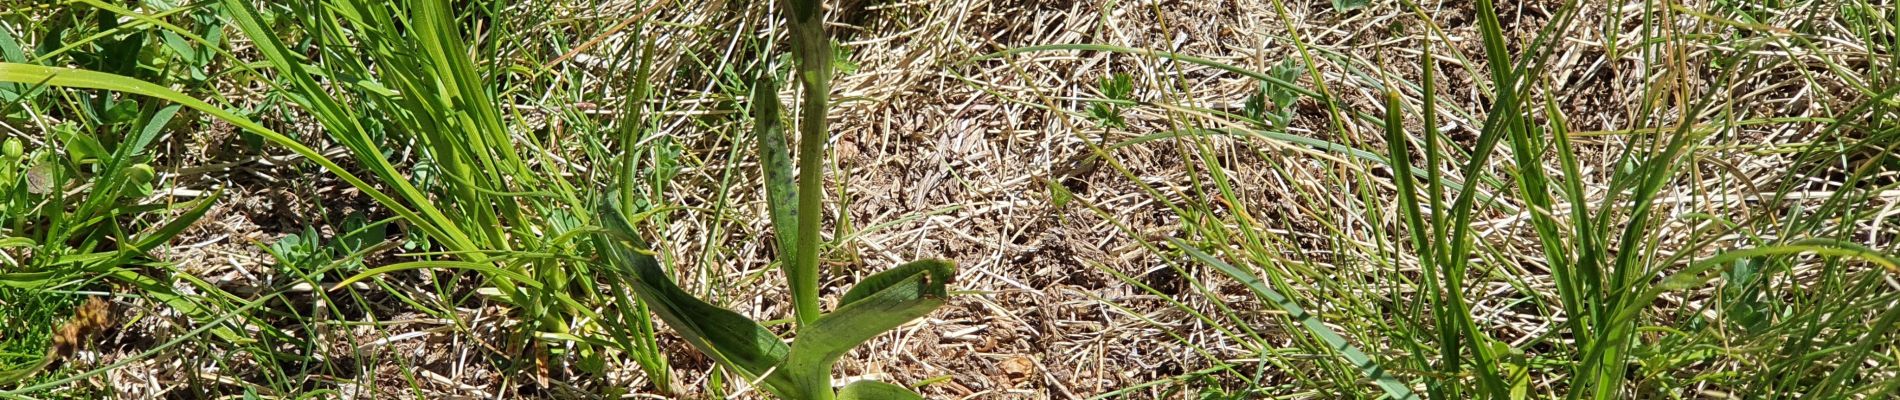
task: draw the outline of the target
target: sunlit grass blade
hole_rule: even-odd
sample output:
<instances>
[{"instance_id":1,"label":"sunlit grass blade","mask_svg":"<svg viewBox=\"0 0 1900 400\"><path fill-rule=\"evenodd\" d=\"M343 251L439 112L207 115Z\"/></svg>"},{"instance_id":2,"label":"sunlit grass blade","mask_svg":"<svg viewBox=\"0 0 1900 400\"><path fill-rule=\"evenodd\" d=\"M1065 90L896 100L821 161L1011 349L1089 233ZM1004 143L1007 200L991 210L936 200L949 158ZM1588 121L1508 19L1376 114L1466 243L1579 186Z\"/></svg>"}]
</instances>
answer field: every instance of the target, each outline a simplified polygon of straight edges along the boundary
<instances>
[{"instance_id":1,"label":"sunlit grass blade","mask_svg":"<svg viewBox=\"0 0 1900 400\"><path fill-rule=\"evenodd\" d=\"M1324 342L1377 386L1391 399L1417 399L1410 386L1388 373L1386 368L1356 346L1346 341L1344 337L1321 321L1318 317L1276 290L1270 287L1250 271L1230 264L1205 253L1186 242L1176 239L1171 242L1196 260L1217 270L1239 281L1259 297L1285 312L1309 334Z\"/></svg>"}]
</instances>

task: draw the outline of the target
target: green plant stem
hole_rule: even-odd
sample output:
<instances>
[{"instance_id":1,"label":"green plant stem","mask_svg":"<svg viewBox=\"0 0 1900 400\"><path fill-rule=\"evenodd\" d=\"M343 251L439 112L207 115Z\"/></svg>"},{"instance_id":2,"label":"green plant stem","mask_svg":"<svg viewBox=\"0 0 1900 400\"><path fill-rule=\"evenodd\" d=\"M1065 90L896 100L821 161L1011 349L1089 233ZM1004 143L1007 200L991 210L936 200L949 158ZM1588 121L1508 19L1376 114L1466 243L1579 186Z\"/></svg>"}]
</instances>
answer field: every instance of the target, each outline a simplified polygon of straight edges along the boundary
<instances>
[{"instance_id":1,"label":"green plant stem","mask_svg":"<svg viewBox=\"0 0 1900 400\"><path fill-rule=\"evenodd\" d=\"M818 270L818 250L820 223L822 218L821 205L824 147L828 134L827 120L829 83L832 73L828 38L824 34L820 2L815 0L788 0L786 10L791 29L791 40L800 79L804 89L800 111L798 154L798 229L794 266L787 277L795 305L795 317L800 327L808 325L819 317Z\"/></svg>"}]
</instances>

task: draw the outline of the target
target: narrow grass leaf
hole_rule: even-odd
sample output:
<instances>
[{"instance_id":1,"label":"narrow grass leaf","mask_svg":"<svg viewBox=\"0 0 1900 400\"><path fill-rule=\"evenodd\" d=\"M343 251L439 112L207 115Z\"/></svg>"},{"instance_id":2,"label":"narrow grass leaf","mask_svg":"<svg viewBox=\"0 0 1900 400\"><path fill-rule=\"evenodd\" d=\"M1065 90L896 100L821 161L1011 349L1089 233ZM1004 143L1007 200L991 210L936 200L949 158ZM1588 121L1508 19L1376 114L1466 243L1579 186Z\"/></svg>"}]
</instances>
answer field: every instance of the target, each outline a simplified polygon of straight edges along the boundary
<instances>
[{"instance_id":1,"label":"narrow grass leaf","mask_svg":"<svg viewBox=\"0 0 1900 400\"><path fill-rule=\"evenodd\" d=\"M508 278L518 283L535 288L541 288L542 284L531 277L521 273L496 267L491 263L484 263L443 260L429 260L399 263L366 270L343 280L333 285L330 290L337 290L354 283L380 275L400 271L422 269L460 269L477 271L486 274Z\"/></svg>"},{"instance_id":2,"label":"narrow grass leaf","mask_svg":"<svg viewBox=\"0 0 1900 400\"><path fill-rule=\"evenodd\" d=\"M164 243L169 241L205 215L211 205L216 204L224 191L219 190L213 192L210 196L195 201L190 209L184 213L174 218L150 232L144 235L134 243L133 248L140 252L149 251Z\"/></svg>"},{"instance_id":3,"label":"narrow grass leaf","mask_svg":"<svg viewBox=\"0 0 1900 400\"><path fill-rule=\"evenodd\" d=\"M115 91L146 96L176 103L228 122L286 148L318 165L371 197L398 215L426 229L433 225L421 216L335 163L325 158L317 151L294 140L243 117L166 87L115 74L66 68L0 62L0 82L8 82ZM440 231L432 231L432 235L442 235Z\"/></svg>"},{"instance_id":4,"label":"narrow grass leaf","mask_svg":"<svg viewBox=\"0 0 1900 400\"><path fill-rule=\"evenodd\" d=\"M1173 244L1201 263L1208 265L1237 280L1260 296L1285 312L1305 329L1310 334L1324 342L1354 366L1392 399L1403 400L1418 399L1409 386L1388 373L1384 368L1363 351L1346 341L1345 338L1289 298L1268 286L1250 271L1232 265L1211 256L1179 239L1170 239Z\"/></svg>"}]
</instances>

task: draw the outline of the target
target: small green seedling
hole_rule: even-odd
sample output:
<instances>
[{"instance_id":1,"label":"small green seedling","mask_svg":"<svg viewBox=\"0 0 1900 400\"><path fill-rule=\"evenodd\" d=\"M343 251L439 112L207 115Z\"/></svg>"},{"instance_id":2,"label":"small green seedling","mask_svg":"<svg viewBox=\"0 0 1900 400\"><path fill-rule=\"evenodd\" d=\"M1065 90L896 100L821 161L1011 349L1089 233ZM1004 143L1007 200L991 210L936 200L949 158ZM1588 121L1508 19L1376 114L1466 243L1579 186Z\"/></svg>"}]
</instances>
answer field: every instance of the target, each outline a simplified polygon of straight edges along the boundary
<instances>
[{"instance_id":1,"label":"small green seedling","mask_svg":"<svg viewBox=\"0 0 1900 400\"><path fill-rule=\"evenodd\" d=\"M1098 82L1098 87L1107 101L1094 103L1089 106L1087 115L1089 119L1104 127L1111 128L1127 128L1127 123L1122 114L1125 104L1134 103L1132 80L1129 75L1118 73L1110 77L1104 78Z\"/></svg>"},{"instance_id":2,"label":"small green seedling","mask_svg":"<svg viewBox=\"0 0 1900 400\"><path fill-rule=\"evenodd\" d=\"M838 307L828 314L820 311L818 252L824 147L828 137L826 125L829 81L835 67L831 43L823 31L819 0L788 0L786 10L790 21L792 48L804 89L796 178L780 123L780 109L775 81L767 74L755 80L751 101L771 218L777 239L778 257L793 297L796 337L788 344L754 320L702 300L679 288L637 237L617 201L609 198L599 212L606 234L596 236L597 246L620 274L629 278L631 290L696 349L778 397L796 400L865 399L922 399L904 386L875 381L856 381L834 392L831 375L834 362L855 346L922 316L946 303L948 282L955 274L954 265L944 260L919 260L868 276L841 296Z\"/></svg>"},{"instance_id":3,"label":"small green seedling","mask_svg":"<svg viewBox=\"0 0 1900 400\"><path fill-rule=\"evenodd\" d=\"M308 279L315 281L328 281L323 277L328 270L351 272L364 268L362 253L370 250L384 238L388 237L386 221L372 222L360 214L351 214L342 221L336 234L327 242L315 226L306 226L302 232L289 235L264 246L264 250L275 259L276 267L285 271L299 271L295 275L309 274Z\"/></svg>"},{"instance_id":4,"label":"small green seedling","mask_svg":"<svg viewBox=\"0 0 1900 400\"><path fill-rule=\"evenodd\" d=\"M1266 124L1263 128L1272 127L1283 127L1291 120L1293 103L1298 100L1300 93L1283 86L1262 84L1256 92L1248 97L1243 108L1244 114L1248 117ZM1268 75L1283 82L1294 82L1305 68L1290 57L1270 70Z\"/></svg>"}]
</instances>

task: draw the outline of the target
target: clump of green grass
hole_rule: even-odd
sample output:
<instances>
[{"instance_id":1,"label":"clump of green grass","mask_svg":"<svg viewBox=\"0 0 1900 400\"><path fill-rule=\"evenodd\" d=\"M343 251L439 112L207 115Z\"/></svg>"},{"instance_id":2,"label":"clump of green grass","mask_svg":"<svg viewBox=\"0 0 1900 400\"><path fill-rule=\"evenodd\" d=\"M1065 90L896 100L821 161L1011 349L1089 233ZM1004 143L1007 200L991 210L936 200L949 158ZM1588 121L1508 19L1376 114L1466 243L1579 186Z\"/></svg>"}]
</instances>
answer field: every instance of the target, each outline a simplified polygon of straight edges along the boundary
<instances>
[{"instance_id":1,"label":"clump of green grass","mask_svg":"<svg viewBox=\"0 0 1900 400\"><path fill-rule=\"evenodd\" d=\"M282 254L284 271L301 284L327 284L337 290L393 272L423 269L474 271L482 276L484 285L528 321L518 337L535 345L523 368L552 354L599 360L601 346L630 350L656 386L668 391L670 374L659 355L650 324L604 336L595 309L612 300L598 297L589 240L580 240L593 224L585 210L604 194L593 185L569 182L557 155L516 139L496 97L497 73L477 68L498 50L487 46L471 52L455 7L444 1L394 4L356 1L277 5L266 15L249 2L231 1L214 4L263 56L264 80L321 127L327 138L345 149L349 160L333 160L304 143L246 117L168 87L157 78L22 63L0 64L0 81L47 87L101 89L152 98L201 112L302 156L377 202L410 232L410 246L418 251L405 260L358 271L348 278L319 281L329 271L382 247L354 246L330 262L298 263L309 254ZM196 33L131 10L96 2L87 3L112 18L125 18L191 43L212 44ZM461 319L448 309L473 291L437 283L434 303L398 295L420 311L451 320ZM259 359L302 358L265 349ZM274 331L275 339L310 345L296 336ZM414 160L391 159L411 151ZM379 228L388 221L363 224ZM296 38L296 50L284 38ZM232 343L251 342L234 336Z\"/></svg>"}]
</instances>

